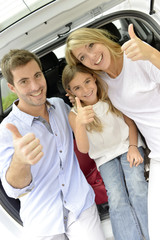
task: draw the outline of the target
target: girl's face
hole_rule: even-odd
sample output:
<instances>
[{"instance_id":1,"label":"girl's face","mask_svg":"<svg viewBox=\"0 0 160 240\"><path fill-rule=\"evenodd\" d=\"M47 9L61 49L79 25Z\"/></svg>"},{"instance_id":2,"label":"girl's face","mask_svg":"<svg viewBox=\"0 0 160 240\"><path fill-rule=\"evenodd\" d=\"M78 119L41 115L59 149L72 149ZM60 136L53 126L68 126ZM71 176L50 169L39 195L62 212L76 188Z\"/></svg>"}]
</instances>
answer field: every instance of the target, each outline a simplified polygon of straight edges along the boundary
<instances>
[{"instance_id":1,"label":"girl's face","mask_svg":"<svg viewBox=\"0 0 160 240\"><path fill-rule=\"evenodd\" d=\"M72 52L75 57L84 65L91 69L96 70L101 70L107 72L108 69L111 63L111 56L109 51L107 47L106 48L103 44L95 43L90 43L75 49Z\"/></svg>"},{"instance_id":2,"label":"girl's face","mask_svg":"<svg viewBox=\"0 0 160 240\"><path fill-rule=\"evenodd\" d=\"M77 97L87 105L91 105L95 104L98 100L97 93L97 89L96 78L90 74L86 73L82 73L78 72L72 80L69 85L71 93Z\"/></svg>"}]
</instances>

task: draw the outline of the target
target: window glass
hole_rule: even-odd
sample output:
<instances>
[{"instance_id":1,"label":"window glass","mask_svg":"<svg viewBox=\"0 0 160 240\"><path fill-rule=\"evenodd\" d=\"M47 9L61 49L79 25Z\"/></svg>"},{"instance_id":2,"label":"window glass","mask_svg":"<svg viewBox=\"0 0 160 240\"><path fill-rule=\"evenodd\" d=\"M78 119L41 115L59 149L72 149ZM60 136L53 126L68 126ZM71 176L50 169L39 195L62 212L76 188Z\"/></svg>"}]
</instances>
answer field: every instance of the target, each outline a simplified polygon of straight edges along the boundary
<instances>
[{"instance_id":1,"label":"window glass","mask_svg":"<svg viewBox=\"0 0 160 240\"><path fill-rule=\"evenodd\" d=\"M5 79L3 77L0 81L1 81L1 90L2 104L3 112L10 106L11 106L13 102L17 99L17 95L15 93L11 92L7 85L7 83Z\"/></svg>"},{"instance_id":2,"label":"window glass","mask_svg":"<svg viewBox=\"0 0 160 240\"><path fill-rule=\"evenodd\" d=\"M51 2L57 1L55 0L42 0L44 1L36 0L4 0L6 1L1 1L0 6L0 32L2 31L9 26L22 18L28 15L42 7Z\"/></svg>"}]
</instances>

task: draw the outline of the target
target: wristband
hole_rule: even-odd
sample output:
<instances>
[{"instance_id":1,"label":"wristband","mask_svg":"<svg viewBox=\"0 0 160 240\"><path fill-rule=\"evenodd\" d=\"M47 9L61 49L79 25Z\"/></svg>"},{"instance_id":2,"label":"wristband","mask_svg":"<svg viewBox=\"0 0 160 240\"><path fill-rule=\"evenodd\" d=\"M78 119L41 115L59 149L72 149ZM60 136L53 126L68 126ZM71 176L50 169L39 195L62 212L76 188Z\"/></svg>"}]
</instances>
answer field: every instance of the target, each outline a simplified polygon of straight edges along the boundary
<instances>
[{"instance_id":1,"label":"wristband","mask_svg":"<svg viewBox=\"0 0 160 240\"><path fill-rule=\"evenodd\" d=\"M134 145L129 145L129 147L128 148L133 146L134 147L138 148L137 145L132 144Z\"/></svg>"}]
</instances>

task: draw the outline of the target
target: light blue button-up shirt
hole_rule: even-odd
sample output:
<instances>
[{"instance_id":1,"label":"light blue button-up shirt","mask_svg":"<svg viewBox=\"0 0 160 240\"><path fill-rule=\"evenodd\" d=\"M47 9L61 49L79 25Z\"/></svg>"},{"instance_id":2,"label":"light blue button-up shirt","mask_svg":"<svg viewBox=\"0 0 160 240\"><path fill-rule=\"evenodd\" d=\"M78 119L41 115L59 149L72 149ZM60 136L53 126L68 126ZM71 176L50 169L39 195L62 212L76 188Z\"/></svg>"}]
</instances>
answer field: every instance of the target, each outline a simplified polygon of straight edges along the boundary
<instances>
[{"instance_id":1,"label":"light blue button-up shirt","mask_svg":"<svg viewBox=\"0 0 160 240\"><path fill-rule=\"evenodd\" d=\"M65 223L67 218L64 209L72 212L76 219L82 212L84 210L90 207L94 202L94 193L92 189L88 184L84 176L79 167L77 159L74 153L72 132L68 122L68 114L70 110L63 100L58 98L47 99L51 105L48 109L49 115L49 124L44 120L27 114L19 110L15 103L13 106L13 110L0 125L0 173L3 186L6 192L10 197L19 198L21 202L21 206L20 215L24 225L27 228L35 234L41 236L61 234L65 232ZM8 184L5 178L6 172L10 164L14 152L12 136L9 130L5 127L6 123L12 123L17 127L22 136L32 131L40 141L43 148L44 155L39 162L31 167L32 177L32 181L30 185L22 189L16 189Z\"/></svg>"}]
</instances>

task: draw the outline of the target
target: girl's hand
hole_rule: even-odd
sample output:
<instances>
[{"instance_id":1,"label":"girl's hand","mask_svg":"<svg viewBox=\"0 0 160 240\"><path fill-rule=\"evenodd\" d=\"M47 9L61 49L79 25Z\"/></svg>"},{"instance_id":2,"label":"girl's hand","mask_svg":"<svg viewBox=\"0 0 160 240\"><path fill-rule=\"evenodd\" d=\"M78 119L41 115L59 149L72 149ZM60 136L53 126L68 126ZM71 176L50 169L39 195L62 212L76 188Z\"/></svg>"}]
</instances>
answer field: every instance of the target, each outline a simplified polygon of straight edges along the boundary
<instances>
[{"instance_id":1,"label":"girl's hand","mask_svg":"<svg viewBox=\"0 0 160 240\"><path fill-rule=\"evenodd\" d=\"M136 167L144 161L144 160L139 151L137 147L133 146L130 146L127 154L127 159L130 163L130 167L135 166L136 166Z\"/></svg>"},{"instance_id":2,"label":"girl's hand","mask_svg":"<svg viewBox=\"0 0 160 240\"><path fill-rule=\"evenodd\" d=\"M124 51L127 57L131 59L132 61L141 60L150 60L150 55L151 57L152 51L153 51L151 46L145 43L140 39L137 37L135 33L133 28L133 24L130 24L128 28L128 32L131 39L123 44L121 48L122 48L122 51Z\"/></svg>"},{"instance_id":3,"label":"girl's hand","mask_svg":"<svg viewBox=\"0 0 160 240\"><path fill-rule=\"evenodd\" d=\"M75 100L76 100L77 108L77 116L76 121L80 122L80 123L85 125L94 121L94 116L95 114L93 110L92 106L88 106L82 107L81 103L78 97L76 97Z\"/></svg>"}]
</instances>

